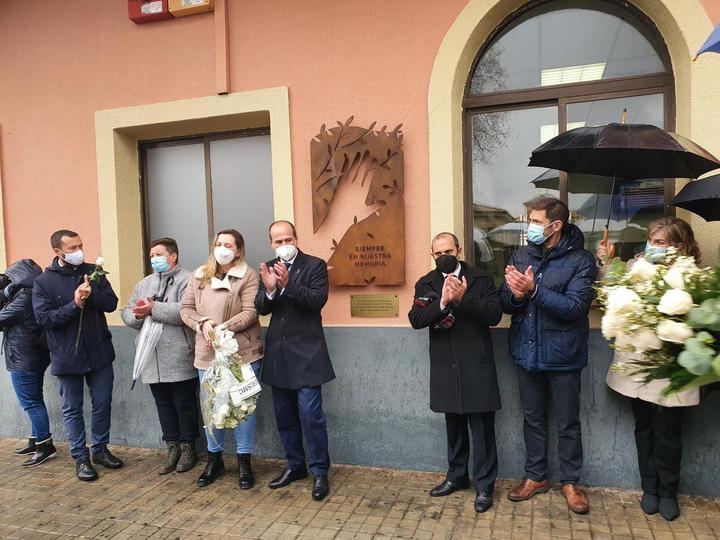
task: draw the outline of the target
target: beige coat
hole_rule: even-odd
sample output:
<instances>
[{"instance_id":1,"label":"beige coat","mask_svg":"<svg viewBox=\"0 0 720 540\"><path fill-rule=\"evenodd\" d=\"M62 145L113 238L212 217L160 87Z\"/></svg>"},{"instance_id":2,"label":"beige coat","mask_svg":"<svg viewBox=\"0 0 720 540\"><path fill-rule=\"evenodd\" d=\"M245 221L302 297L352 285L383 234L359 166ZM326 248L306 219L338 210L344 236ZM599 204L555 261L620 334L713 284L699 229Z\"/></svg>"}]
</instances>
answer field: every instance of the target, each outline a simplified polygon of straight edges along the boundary
<instances>
[{"instance_id":1,"label":"beige coat","mask_svg":"<svg viewBox=\"0 0 720 540\"><path fill-rule=\"evenodd\" d=\"M662 392L669 384L668 379L655 380L646 384L632 377L613 370L613 366L628 359L635 359L639 357L632 353L622 353L615 351L613 361L607 374L606 381L610 388L623 395L632 398L636 398L667 407L692 406L699 404L700 393L697 388L665 397L662 396Z\"/></svg>"},{"instance_id":2,"label":"beige coat","mask_svg":"<svg viewBox=\"0 0 720 540\"><path fill-rule=\"evenodd\" d=\"M190 279L181 303L180 315L184 323L196 332L194 366L199 369L206 370L214 356L213 350L208 348L200 328L202 323L208 319L235 333L235 338L239 345L239 353L245 362L252 362L263 357L261 330L255 305L255 299L259 286L258 274L243 261L238 263L231 268L223 280L215 278L205 287L200 286L203 267L198 268Z\"/></svg>"}]
</instances>

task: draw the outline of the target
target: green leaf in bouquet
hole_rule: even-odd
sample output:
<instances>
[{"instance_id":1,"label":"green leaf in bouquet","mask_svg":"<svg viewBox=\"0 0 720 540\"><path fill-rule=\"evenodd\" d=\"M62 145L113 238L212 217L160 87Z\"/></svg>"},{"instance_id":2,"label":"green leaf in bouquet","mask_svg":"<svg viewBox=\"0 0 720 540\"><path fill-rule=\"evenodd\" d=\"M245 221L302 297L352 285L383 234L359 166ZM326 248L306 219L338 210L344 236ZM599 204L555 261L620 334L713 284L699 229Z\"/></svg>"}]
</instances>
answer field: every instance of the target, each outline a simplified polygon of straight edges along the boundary
<instances>
[{"instance_id":1,"label":"green leaf in bouquet","mask_svg":"<svg viewBox=\"0 0 720 540\"><path fill-rule=\"evenodd\" d=\"M684 367L687 371L694 375L699 376L706 374L710 370L713 359L713 354L696 353L686 349L678 355L677 362L680 366Z\"/></svg>"},{"instance_id":2,"label":"green leaf in bouquet","mask_svg":"<svg viewBox=\"0 0 720 540\"><path fill-rule=\"evenodd\" d=\"M695 340L699 341L705 344L711 344L716 341L714 337L709 333L705 331L701 331L696 334L690 341Z\"/></svg>"},{"instance_id":3,"label":"green leaf in bouquet","mask_svg":"<svg viewBox=\"0 0 720 540\"><path fill-rule=\"evenodd\" d=\"M708 309L703 302L702 306L692 308L688 314L688 324L694 328L706 328L713 324L720 323L720 315Z\"/></svg>"}]
</instances>

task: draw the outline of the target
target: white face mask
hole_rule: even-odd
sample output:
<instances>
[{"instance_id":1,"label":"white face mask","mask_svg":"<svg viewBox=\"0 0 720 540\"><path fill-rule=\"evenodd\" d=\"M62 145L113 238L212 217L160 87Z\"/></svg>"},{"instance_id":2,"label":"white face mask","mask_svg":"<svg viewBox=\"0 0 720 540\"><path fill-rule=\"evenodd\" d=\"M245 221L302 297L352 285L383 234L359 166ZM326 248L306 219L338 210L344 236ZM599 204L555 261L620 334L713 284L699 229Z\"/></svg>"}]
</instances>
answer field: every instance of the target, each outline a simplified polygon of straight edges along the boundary
<instances>
[{"instance_id":1,"label":"white face mask","mask_svg":"<svg viewBox=\"0 0 720 540\"><path fill-rule=\"evenodd\" d=\"M214 247L214 256L217 262L221 265L225 265L231 263L235 258L235 252L227 247L222 246Z\"/></svg>"},{"instance_id":2,"label":"white face mask","mask_svg":"<svg viewBox=\"0 0 720 540\"><path fill-rule=\"evenodd\" d=\"M287 245L278 246L275 251L278 258L282 259L283 261L288 262L292 260L296 256L297 252L297 248L295 245L285 244Z\"/></svg>"},{"instance_id":3,"label":"white face mask","mask_svg":"<svg viewBox=\"0 0 720 540\"><path fill-rule=\"evenodd\" d=\"M84 262L84 255L82 250L78 250L67 254L61 251L63 260L67 263L74 266L78 266Z\"/></svg>"}]
</instances>

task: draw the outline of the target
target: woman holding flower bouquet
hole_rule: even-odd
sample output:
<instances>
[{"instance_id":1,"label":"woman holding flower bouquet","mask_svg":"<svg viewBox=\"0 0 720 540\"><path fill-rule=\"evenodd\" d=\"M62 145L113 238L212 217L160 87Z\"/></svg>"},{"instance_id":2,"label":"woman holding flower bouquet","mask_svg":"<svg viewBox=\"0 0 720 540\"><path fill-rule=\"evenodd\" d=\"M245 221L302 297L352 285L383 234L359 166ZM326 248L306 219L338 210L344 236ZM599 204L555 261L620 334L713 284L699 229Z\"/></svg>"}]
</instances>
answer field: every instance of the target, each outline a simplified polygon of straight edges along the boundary
<instances>
[{"instance_id":1,"label":"woman holding flower bouquet","mask_svg":"<svg viewBox=\"0 0 720 540\"><path fill-rule=\"evenodd\" d=\"M221 330L232 332L237 343L237 352L245 363L250 364L255 375L259 374L263 353L261 331L254 302L259 286L257 273L245 263L244 239L236 229L225 229L216 235L207 263L196 270L189 281L181 306L181 319L196 332L195 355L194 365L199 371L203 404L212 399L203 381L214 357L213 342ZM218 425L234 426L239 476L240 489L251 489L255 481L250 460L252 451L256 421L253 406L243 408L243 418L232 415L226 405L219 419L215 413L210 419L205 413L205 420L208 449L208 462L197 482L198 487L208 486L224 473L223 451L226 429L213 428Z\"/></svg>"},{"instance_id":2,"label":"woman holding flower bouquet","mask_svg":"<svg viewBox=\"0 0 720 540\"><path fill-rule=\"evenodd\" d=\"M644 331L632 337L636 352L630 352L618 341L626 339L620 332L616 336L616 350L606 381L609 387L630 399L635 420L635 435L643 494L640 505L645 514L659 513L668 521L675 519L680 512L677 500L681 464L682 420L684 407L699 405L699 392L697 388L667 396L662 393L670 382L666 379L658 379L646 382L639 376L617 368L622 365L643 358L637 350L662 348L662 340L653 332ZM648 238L645 250L627 263L629 273L641 274L645 267L652 272L651 264L663 264L668 247L675 248L679 254L691 257L699 264L700 252L690 225L682 219L667 217L651 222L648 226ZM596 254L601 264L605 266L613 247L601 244ZM668 272L664 280L673 280ZM607 325L611 325L612 320L604 319ZM606 327L603 332L609 337Z\"/></svg>"}]
</instances>

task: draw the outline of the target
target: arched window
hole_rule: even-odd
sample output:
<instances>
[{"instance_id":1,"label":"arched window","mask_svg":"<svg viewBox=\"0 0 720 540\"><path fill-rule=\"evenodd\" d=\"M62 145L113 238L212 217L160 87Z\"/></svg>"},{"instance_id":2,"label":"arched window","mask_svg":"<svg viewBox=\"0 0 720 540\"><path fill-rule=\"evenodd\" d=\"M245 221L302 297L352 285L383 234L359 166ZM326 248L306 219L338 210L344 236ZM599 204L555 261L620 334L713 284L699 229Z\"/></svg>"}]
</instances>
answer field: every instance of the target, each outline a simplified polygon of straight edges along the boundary
<instances>
[{"instance_id":1,"label":"arched window","mask_svg":"<svg viewBox=\"0 0 720 540\"><path fill-rule=\"evenodd\" d=\"M638 10L612 0L548 0L532 2L501 26L479 52L467 84L463 102L464 120L467 243L476 264L492 272L500 282L510 253L525 242L525 202L546 193L567 201L573 221L585 232L586 248L594 251L609 214L611 235L620 256L627 260L644 246L647 223L664 215L666 198L672 194L673 182L658 178L634 183L617 182L612 196L611 181L526 166L532 150L559 133L577 127L620 122L623 109L627 109L627 123L648 123L667 129L673 129L674 82L666 47L652 23Z\"/></svg>"}]
</instances>

